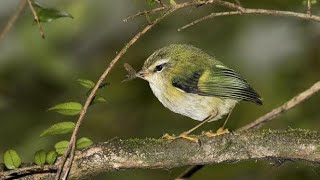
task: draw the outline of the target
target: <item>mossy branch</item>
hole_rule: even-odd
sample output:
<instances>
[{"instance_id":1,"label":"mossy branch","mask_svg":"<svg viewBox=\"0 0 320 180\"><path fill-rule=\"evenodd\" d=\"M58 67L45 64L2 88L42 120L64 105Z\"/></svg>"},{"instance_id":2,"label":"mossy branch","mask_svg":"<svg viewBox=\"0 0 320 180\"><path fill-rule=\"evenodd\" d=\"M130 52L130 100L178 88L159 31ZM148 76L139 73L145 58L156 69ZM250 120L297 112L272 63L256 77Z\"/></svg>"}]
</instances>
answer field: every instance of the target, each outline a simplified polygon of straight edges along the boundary
<instances>
[{"instance_id":1,"label":"mossy branch","mask_svg":"<svg viewBox=\"0 0 320 180\"><path fill-rule=\"evenodd\" d=\"M96 175L103 172L125 169L168 169L182 166L204 164L210 164L227 163L245 160L257 160L264 159L272 161L284 160L299 161L304 161L308 163L320 163L320 133L306 130L261 130L259 131L252 131L242 132L235 134L227 134L211 138L204 136L198 136L201 142L200 144L183 139L169 140L159 139L129 139L127 140L115 139L108 142L96 144L90 148L76 152L70 174L70 178L75 179L81 179ZM53 179L55 174L51 172L29 175L21 177L20 179L35 179L44 178ZM10 177L10 171L2 172L2 177L6 178Z\"/></svg>"}]
</instances>

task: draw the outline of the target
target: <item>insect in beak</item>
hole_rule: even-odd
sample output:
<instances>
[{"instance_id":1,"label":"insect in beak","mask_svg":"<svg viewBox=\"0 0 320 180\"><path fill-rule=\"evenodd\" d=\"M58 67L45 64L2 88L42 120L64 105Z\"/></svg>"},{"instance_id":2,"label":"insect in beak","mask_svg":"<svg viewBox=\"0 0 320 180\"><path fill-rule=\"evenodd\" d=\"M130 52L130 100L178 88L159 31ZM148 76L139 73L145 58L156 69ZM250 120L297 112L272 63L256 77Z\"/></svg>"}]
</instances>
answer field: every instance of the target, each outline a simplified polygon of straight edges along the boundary
<instances>
[{"instance_id":1,"label":"insect in beak","mask_svg":"<svg viewBox=\"0 0 320 180\"><path fill-rule=\"evenodd\" d=\"M124 67L128 72L127 78L121 82L124 82L129 81L136 78L136 77L146 80L146 78L145 78L149 73L145 71L142 70L138 72L136 72L132 66L127 63L126 64L125 62Z\"/></svg>"}]
</instances>

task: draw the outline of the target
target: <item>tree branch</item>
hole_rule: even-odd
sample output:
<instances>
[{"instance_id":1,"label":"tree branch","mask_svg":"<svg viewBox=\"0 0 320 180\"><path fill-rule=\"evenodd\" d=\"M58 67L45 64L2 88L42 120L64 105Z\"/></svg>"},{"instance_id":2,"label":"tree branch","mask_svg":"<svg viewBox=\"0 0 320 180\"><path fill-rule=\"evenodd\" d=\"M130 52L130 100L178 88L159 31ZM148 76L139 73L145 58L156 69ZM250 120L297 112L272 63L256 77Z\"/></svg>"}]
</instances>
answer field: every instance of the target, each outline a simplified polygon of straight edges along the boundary
<instances>
[{"instance_id":1,"label":"tree branch","mask_svg":"<svg viewBox=\"0 0 320 180\"><path fill-rule=\"evenodd\" d=\"M195 25L206 20L216 17L222 16L241 15L262 15L279 16L290 17L294 17L302 19L315 21L320 22L320 16L313 15L305 13L300 13L288 11L271 10L263 9L258 9L242 8L241 10L233 11L221 12L215 13L215 12L203 17L196 20L178 29L178 31L180 31Z\"/></svg>"},{"instance_id":2,"label":"tree branch","mask_svg":"<svg viewBox=\"0 0 320 180\"><path fill-rule=\"evenodd\" d=\"M104 143L100 143L82 151L77 151L74 160L70 173L70 178L75 179L87 178L94 175L104 172L126 169L157 169L162 168L168 169L182 166L227 163L236 162L246 160L258 160L263 159L273 161L283 160L298 161L304 161L310 163L320 163L320 133L306 130L285 130L281 131L269 130L261 131L244 131L237 134L227 134L210 138L203 136L198 136L202 144L195 143L184 139L169 140L159 139L131 139L125 140L117 139ZM54 179L54 173L33 174L22 177L20 179L28 180L40 178ZM2 177L12 177L9 170L8 172L2 172Z\"/></svg>"},{"instance_id":3,"label":"tree branch","mask_svg":"<svg viewBox=\"0 0 320 180\"><path fill-rule=\"evenodd\" d=\"M265 123L275 118L281 114L293 108L299 104L303 102L309 98L313 95L320 91L320 81L319 81L315 83L311 86L311 87L297 95L285 103L281 106L272 110L272 111L260 117L254 121L238 129L238 131L242 131L255 128L258 128Z\"/></svg>"},{"instance_id":4,"label":"tree branch","mask_svg":"<svg viewBox=\"0 0 320 180\"><path fill-rule=\"evenodd\" d=\"M23 167L13 170L8 171L0 172L0 179L19 179L20 177L25 180L25 176L32 175L29 177L33 177L33 179L35 179L39 176L43 176L40 174L49 173L54 173L57 171L57 167L54 165L46 165L42 166L29 166ZM40 179L39 177L38 179Z\"/></svg>"},{"instance_id":5,"label":"tree branch","mask_svg":"<svg viewBox=\"0 0 320 180\"><path fill-rule=\"evenodd\" d=\"M5 36L11 29L17 20L20 15L23 11L26 5L26 0L20 0L20 1L17 11L11 16L3 30L0 33L0 43Z\"/></svg>"}]
</instances>

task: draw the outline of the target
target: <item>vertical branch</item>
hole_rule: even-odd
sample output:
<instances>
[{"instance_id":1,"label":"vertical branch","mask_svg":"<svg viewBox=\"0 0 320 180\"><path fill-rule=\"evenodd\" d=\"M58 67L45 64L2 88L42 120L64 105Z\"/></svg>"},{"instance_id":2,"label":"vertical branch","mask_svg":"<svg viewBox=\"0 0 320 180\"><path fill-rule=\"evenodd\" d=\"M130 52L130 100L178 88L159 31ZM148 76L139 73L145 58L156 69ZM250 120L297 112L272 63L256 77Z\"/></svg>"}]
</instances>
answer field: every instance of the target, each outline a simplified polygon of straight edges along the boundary
<instances>
[{"instance_id":1,"label":"vertical branch","mask_svg":"<svg viewBox=\"0 0 320 180\"><path fill-rule=\"evenodd\" d=\"M10 18L4 28L0 33L0 42L11 29L16 22L18 18L23 11L26 5L26 0L20 0L20 2L17 10Z\"/></svg>"}]
</instances>

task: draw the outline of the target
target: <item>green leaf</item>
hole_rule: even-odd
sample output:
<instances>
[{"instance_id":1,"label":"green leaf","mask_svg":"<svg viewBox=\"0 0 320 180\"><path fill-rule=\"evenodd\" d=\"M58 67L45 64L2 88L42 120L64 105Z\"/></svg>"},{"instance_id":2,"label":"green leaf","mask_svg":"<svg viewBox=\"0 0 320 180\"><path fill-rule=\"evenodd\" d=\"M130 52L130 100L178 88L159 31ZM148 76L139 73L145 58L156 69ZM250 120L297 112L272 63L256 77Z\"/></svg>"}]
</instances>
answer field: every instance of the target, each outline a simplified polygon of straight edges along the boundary
<instances>
[{"instance_id":1,"label":"green leaf","mask_svg":"<svg viewBox=\"0 0 320 180\"><path fill-rule=\"evenodd\" d=\"M15 150L11 149L10 149L6 151L3 158L4 162L5 165L7 169L12 169L10 170L18 168L21 164L21 160L18 154Z\"/></svg>"},{"instance_id":2,"label":"green leaf","mask_svg":"<svg viewBox=\"0 0 320 180\"><path fill-rule=\"evenodd\" d=\"M92 102L92 104L94 104L106 102L106 100L103 96L97 95L96 95Z\"/></svg>"},{"instance_id":3,"label":"green leaf","mask_svg":"<svg viewBox=\"0 0 320 180\"><path fill-rule=\"evenodd\" d=\"M34 162L39 166L41 166L45 164L46 160L46 152L44 150L41 150L37 151L34 155Z\"/></svg>"},{"instance_id":4,"label":"green leaf","mask_svg":"<svg viewBox=\"0 0 320 180\"><path fill-rule=\"evenodd\" d=\"M92 145L93 143L94 142L90 139L86 137L81 137L83 138L78 139L76 143L76 148L80 150Z\"/></svg>"},{"instance_id":5,"label":"green leaf","mask_svg":"<svg viewBox=\"0 0 320 180\"><path fill-rule=\"evenodd\" d=\"M80 103L76 102L67 102L65 103L59 104L48 109L50 111L54 111L61 114L66 115L70 115L70 116L79 114L80 113L82 109L82 105Z\"/></svg>"},{"instance_id":6,"label":"green leaf","mask_svg":"<svg viewBox=\"0 0 320 180\"><path fill-rule=\"evenodd\" d=\"M48 152L46 156L46 161L49 165L53 165L55 162L58 156L58 153L57 152L52 150L53 151Z\"/></svg>"},{"instance_id":7,"label":"green leaf","mask_svg":"<svg viewBox=\"0 0 320 180\"><path fill-rule=\"evenodd\" d=\"M170 4L172 5L176 5L177 3L176 4L175 0L170 0Z\"/></svg>"},{"instance_id":8,"label":"green leaf","mask_svg":"<svg viewBox=\"0 0 320 180\"><path fill-rule=\"evenodd\" d=\"M86 88L91 89L95 86L95 83L93 81L85 79L78 79L77 81L78 83Z\"/></svg>"},{"instance_id":9,"label":"green leaf","mask_svg":"<svg viewBox=\"0 0 320 180\"><path fill-rule=\"evenodd\" d=\"M55 144L54 147L56 152L60 155L64 154L64 153L66 150L69 144L69 141L68 141L64 140L66 141L61 141Z\"/></svg>"},{"instance_id":10,"label":"green leaf","mask_svg":"<svg viewBox=\"0 0 320 180\"><path fill-rule=\"evenodd\" d=\"M51 135L64 134L71 132L72 132L75 127L75 123L73 122L62 122L54 124L44 131L42 133L40 136L41 137L47 136Z\"/></svg>"},{"instance_id":11,"label":"green leaf","mask_svg":"<svg viewBox=\"0 0 320 180\"><path fill-rule=\"evenodd\" d=\"M52 8L48 8L44 7L38 3L37 2L33 2L34 7L40 22L50 22L54 20L59 18L68 17L73 19L73 16L67 12Z\"/></svg>"}]
</instances>

